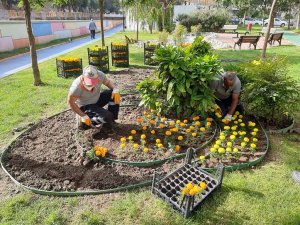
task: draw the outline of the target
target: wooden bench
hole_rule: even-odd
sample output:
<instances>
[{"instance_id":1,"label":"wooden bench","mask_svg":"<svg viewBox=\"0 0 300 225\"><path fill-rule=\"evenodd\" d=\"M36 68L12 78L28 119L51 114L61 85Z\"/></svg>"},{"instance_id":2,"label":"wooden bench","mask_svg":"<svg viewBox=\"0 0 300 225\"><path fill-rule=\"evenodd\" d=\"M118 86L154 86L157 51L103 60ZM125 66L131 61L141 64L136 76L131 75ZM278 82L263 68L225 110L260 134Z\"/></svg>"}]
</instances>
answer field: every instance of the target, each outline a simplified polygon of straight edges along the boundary
<instances>
[{"instance_id":1,"label":"wooden bench","mask_svg":"<svg viewBox=\"0 0 300 225\"><path fill-rule=\"evenodd\" d=\"M232 32L237 34L238 37L238 33L236 31L238 27L238 25L225 25L221 28L222 32L223 30L225 34L226 31L232 31Z\"/></svg>"},{"instance_id":2,"label":"wooden bench","mask_svg":"<svg viewBox=\"0 0 300 225\"><path fill-rule=\"evenodd\" d=\"M265 33L267 33L267 27L263 27L261 31L260 30L259 35L264 36ZM270 30L270 34L276 33L277 29L278 28L271 28Z\"/></svg>"},{"instance_id":3,"label":"wooden bench","mask_svg":"<svg viewBox=\"0 0 300 225\"><path fill-rule=\"evenodd\" d=\"M137 43L137 40L135 40L131 38L129 38L129 37L125 35L126 43L130 44Z\"/></svg>"},{"instance_id":4,"label":"wooden bench","mask_svg":"<svg viewBox=\"0 0 300 225\"><path fill-rule=\"evenodd\" d=\"M256 47L258 42L260 38L260 36L240 36L238 40L236 41L234 45L234 50L237 44L238 45L240 50L241 48L241 44L244 43L249 43L249 49L252 43L252 46L253 44L255 51L256 49Z\"/></svg>"},{"instance_id":5,"label":"wooden bench","mask_svg":"<svg viewBox=\"0 0 300 225\"><path fill-rule=\"evenodd\" d=\"M268 42L271 46L272 45L275 43L276 40L279 44L280 47L281 45L281 41L284 33L283 32L281 33L272 33L269 37Z\"/></svg>"}]
</instances>

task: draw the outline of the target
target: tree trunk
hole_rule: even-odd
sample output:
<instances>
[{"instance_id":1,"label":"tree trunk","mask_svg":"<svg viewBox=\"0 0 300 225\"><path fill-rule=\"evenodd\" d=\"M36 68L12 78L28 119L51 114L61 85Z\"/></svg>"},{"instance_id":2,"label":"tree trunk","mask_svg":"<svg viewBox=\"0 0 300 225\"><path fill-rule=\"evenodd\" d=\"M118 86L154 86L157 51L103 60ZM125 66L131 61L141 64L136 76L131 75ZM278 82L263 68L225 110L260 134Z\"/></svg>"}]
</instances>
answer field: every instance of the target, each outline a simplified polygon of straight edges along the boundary
<instances>
[{"instance_id":1,"label":"tree trunk","mask_svg":"<svg viewBox=\"0 0 300 225\"><path fill-rule=\"evenodd\" d=\"M264 59L266 56L266 50L268 42L268 39L270 34L271 22L272 19L274 24L274 19L273 14L276 2L276 0L273 0L270 13L269 16L269 22L267 28L267 33L266 33L264 42L261 56L261 59Z\"/></svg>"},{"instance_id":2,"label":"tree trunk","mask_svg":"<svg viewBox=\"0 0 300 225\"><path fill-rule=\"evenodd\" d=\"M300 29L300 10L299 8L298 13L297 20L296 29Z\"/></svg>"},{"instance_id":3,"label":"tree trunk","mask_svg":"<svg viewBox=\"0 0 300 225\"><path fill-rule=\"evenodd\" d=\"M42 81L41 83L39 68L38 67L37 56L36 52L34 35L33 35L31 23L31 11L30 4L28 0L23 0L23 2L25 13L25 17L27 30L29 41L32 64L32 68L34 77L34 85L37 86L41 85Z\"/></svg>"},{"instance_id":4,"label":"tree trunk","mask_svg":"<svg viewBox=\"0 0 300 225\"><path fill-rule=\"evenodd\" d=\"M137 26L136 39L138 42L139 36L139 25L138 10L138 3L136 6L136 20Z\"/></svg>"},{"instance_id":5,"label":"tree trunk","mask_svg":"<svg viewBox=\"0 0 300 225\"><path fill-rule=\"evenodd\" d=\"M292 7L290 3L288 13L288 30L290 30L290 26L291 14L291 7Z\"/></svg>"},{"instance_id":6,"label":"tree trunk","mask_svg":"<svg viewBox=\"0 0 300 225\"><path fill-rule=\"evenodd\" d=\"M105 46L104 33L103 16L103 5L104 1L102 0L98 0L99 4L100 12L100 19L101 33L101 37L102 47L103 47Z\"/></svg>"}]
</instances>

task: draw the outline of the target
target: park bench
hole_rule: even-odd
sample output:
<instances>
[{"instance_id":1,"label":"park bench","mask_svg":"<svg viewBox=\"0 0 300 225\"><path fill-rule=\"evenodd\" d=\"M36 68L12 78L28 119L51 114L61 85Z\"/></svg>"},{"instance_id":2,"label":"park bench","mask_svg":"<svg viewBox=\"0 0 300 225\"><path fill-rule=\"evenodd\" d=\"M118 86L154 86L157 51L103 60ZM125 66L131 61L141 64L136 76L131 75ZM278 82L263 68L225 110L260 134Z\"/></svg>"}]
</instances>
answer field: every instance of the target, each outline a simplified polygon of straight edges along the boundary
<instances>
[{"instance_id":1,"label":"park bench","mask_svg":"<svg viewBox=\"0 0 300 225\"><path fill-rule=\"evenodd\" d=\"M221 28L222 32L223 30L225 34L227 30L228 31L231 31L232 33L236 33L238 38L238 32L236 32L236 31L238 27L238 25L225 25Z\"/></svg>"},{"instance_id":2,"label":"park bench","mask_svg":"<svg viewBox=\"0 0 300 225\"><path fill-rule=\"evenodd\" d=\"M283 32L281 33L272 33L269 37L268 42L271 46L272 45L275 43L276 40L279 44L280 45L281 45L281 41L284 33Z\"/></svg>"},{"instance_id":3,"label":"park bench","mask_svg":"<svg viewBox=\"0 0 300 225\"><path fill-rule=\"evenodd\" d=\"M137 40L135 40L131 38L129 38L129 37L125 35L126 43L130 44L137 43Z\"/></svg>"},{"instance_id":4,"label":"park bench","mask_svg":"<svg viewBox=\"0 0 300 225\"><path fill-rule=\"evenodd\" d=\"M241 48L241 44L244 43L249 43L249 49L252 43L253 47L254 45L254 49L256 49L257 44L260 38L260 36L240 36L238 40L236 41L234 45L234 50L237 44L238 45L240 50Z\"/></svg>"},{"instance_id":5,"label":"park bench","mask_svg":"<svg viewBox=\"0 0 300 225\"><path fill-rule=\"evenodd\" d=\"M265 33L267 33L267 27L263 27L261 31L260 30L259 35L264 36ZM271 28L270 30L270 34L276 33L277 29L278 28Z\"/></svg>"}]
</instances>

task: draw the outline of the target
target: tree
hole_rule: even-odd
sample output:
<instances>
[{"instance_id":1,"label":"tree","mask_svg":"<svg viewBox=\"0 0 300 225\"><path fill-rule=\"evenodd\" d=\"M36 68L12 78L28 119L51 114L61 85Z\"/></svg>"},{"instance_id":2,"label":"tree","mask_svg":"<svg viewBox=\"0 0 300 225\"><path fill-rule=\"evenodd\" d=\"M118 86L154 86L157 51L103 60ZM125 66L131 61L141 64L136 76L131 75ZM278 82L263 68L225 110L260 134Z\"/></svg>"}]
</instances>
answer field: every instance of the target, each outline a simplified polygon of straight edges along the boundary
<instances>
[{"instance_id":1,"label":"tree","mask_svg":"<svg viewBox=\"0 0 300 225\"><path fill-rule=\"evenodd\" d=\"M31 18L31 9L30 5L29 0L22 0L25 12L25 16L27 32L28 34L30 51L31 57L33 74L34 78L34 85L37 86L41 85L42 83L38 66L37 55L35 45L35 39L32 31Z\"/></svg>"},{"instance_id":2,"label":"tree","mask_svg":"<svg viewBox=\"0 0 300 225\"><path fill-rule=\"evenodd\" d=\"M261 57L261 59L264 59L266 56L266 51L268 40L270 34L271 22L272 21L274 20L274 16L273 18L274 13L273 13L275 8L276 2L276 0L273 0L273 1L270 12L269 17L269 21L267 30L265 38L263 47Z\"/></svg>"},{"instance_id":3,"label":"tree","mask_svg":"<svg viewBox=\"0 0 300 225\"><path fill-rule=\"evenodd\" d=\"M98 0L100 11L100 18L101 34L101 38L103 48L105 46L104 33L103 17L103 5L104 1L102 0Z\"/></svg>"}]
</instances>

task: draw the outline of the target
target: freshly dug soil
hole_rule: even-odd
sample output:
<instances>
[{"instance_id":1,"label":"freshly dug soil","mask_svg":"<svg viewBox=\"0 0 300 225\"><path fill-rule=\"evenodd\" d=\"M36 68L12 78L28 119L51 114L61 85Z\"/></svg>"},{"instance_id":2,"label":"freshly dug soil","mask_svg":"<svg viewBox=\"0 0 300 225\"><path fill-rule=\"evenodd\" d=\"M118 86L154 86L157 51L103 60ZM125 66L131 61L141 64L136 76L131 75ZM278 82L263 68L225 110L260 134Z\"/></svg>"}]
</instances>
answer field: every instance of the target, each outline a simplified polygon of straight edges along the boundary
<instances>
[{"instance_id":1,"label":"freshly dug soil","mask_svg":"<svg viewBox=\"0 0 300 225\"><path fill-rule=\"evenodd\" d=\"M159 167L141 168L121 164L89 161L82 157L83 148L77 143L77 129L74 112L67 111L60 114L42 121L21 135L10 147L9 151L4 160L4 166L13 177L18 181L23 184L31 187L54 191L96 190L100 190L120 187L138 183L151 179L155 169L159 175L164 175L181 165L182 160L170 161ZM119 84L120 88L128 87L128 90L133 87L135 82L143 79L147 76L151 75L152 70L146 69L129 69L118 74L112 75L111 78L116 80L121 79L125 81ZM134 108L124 108L120 109L120 117L125 125L135 117L137 112ZM119 137L109 137L108 140L115 140L119 141ZM98 133L98 129L90 129L89 132ZM88 142L89 137L85 138ZM127 98L128 102L132 100ZM131 112L130 116L127 115Z\"/></svg>"}]
</instances>

